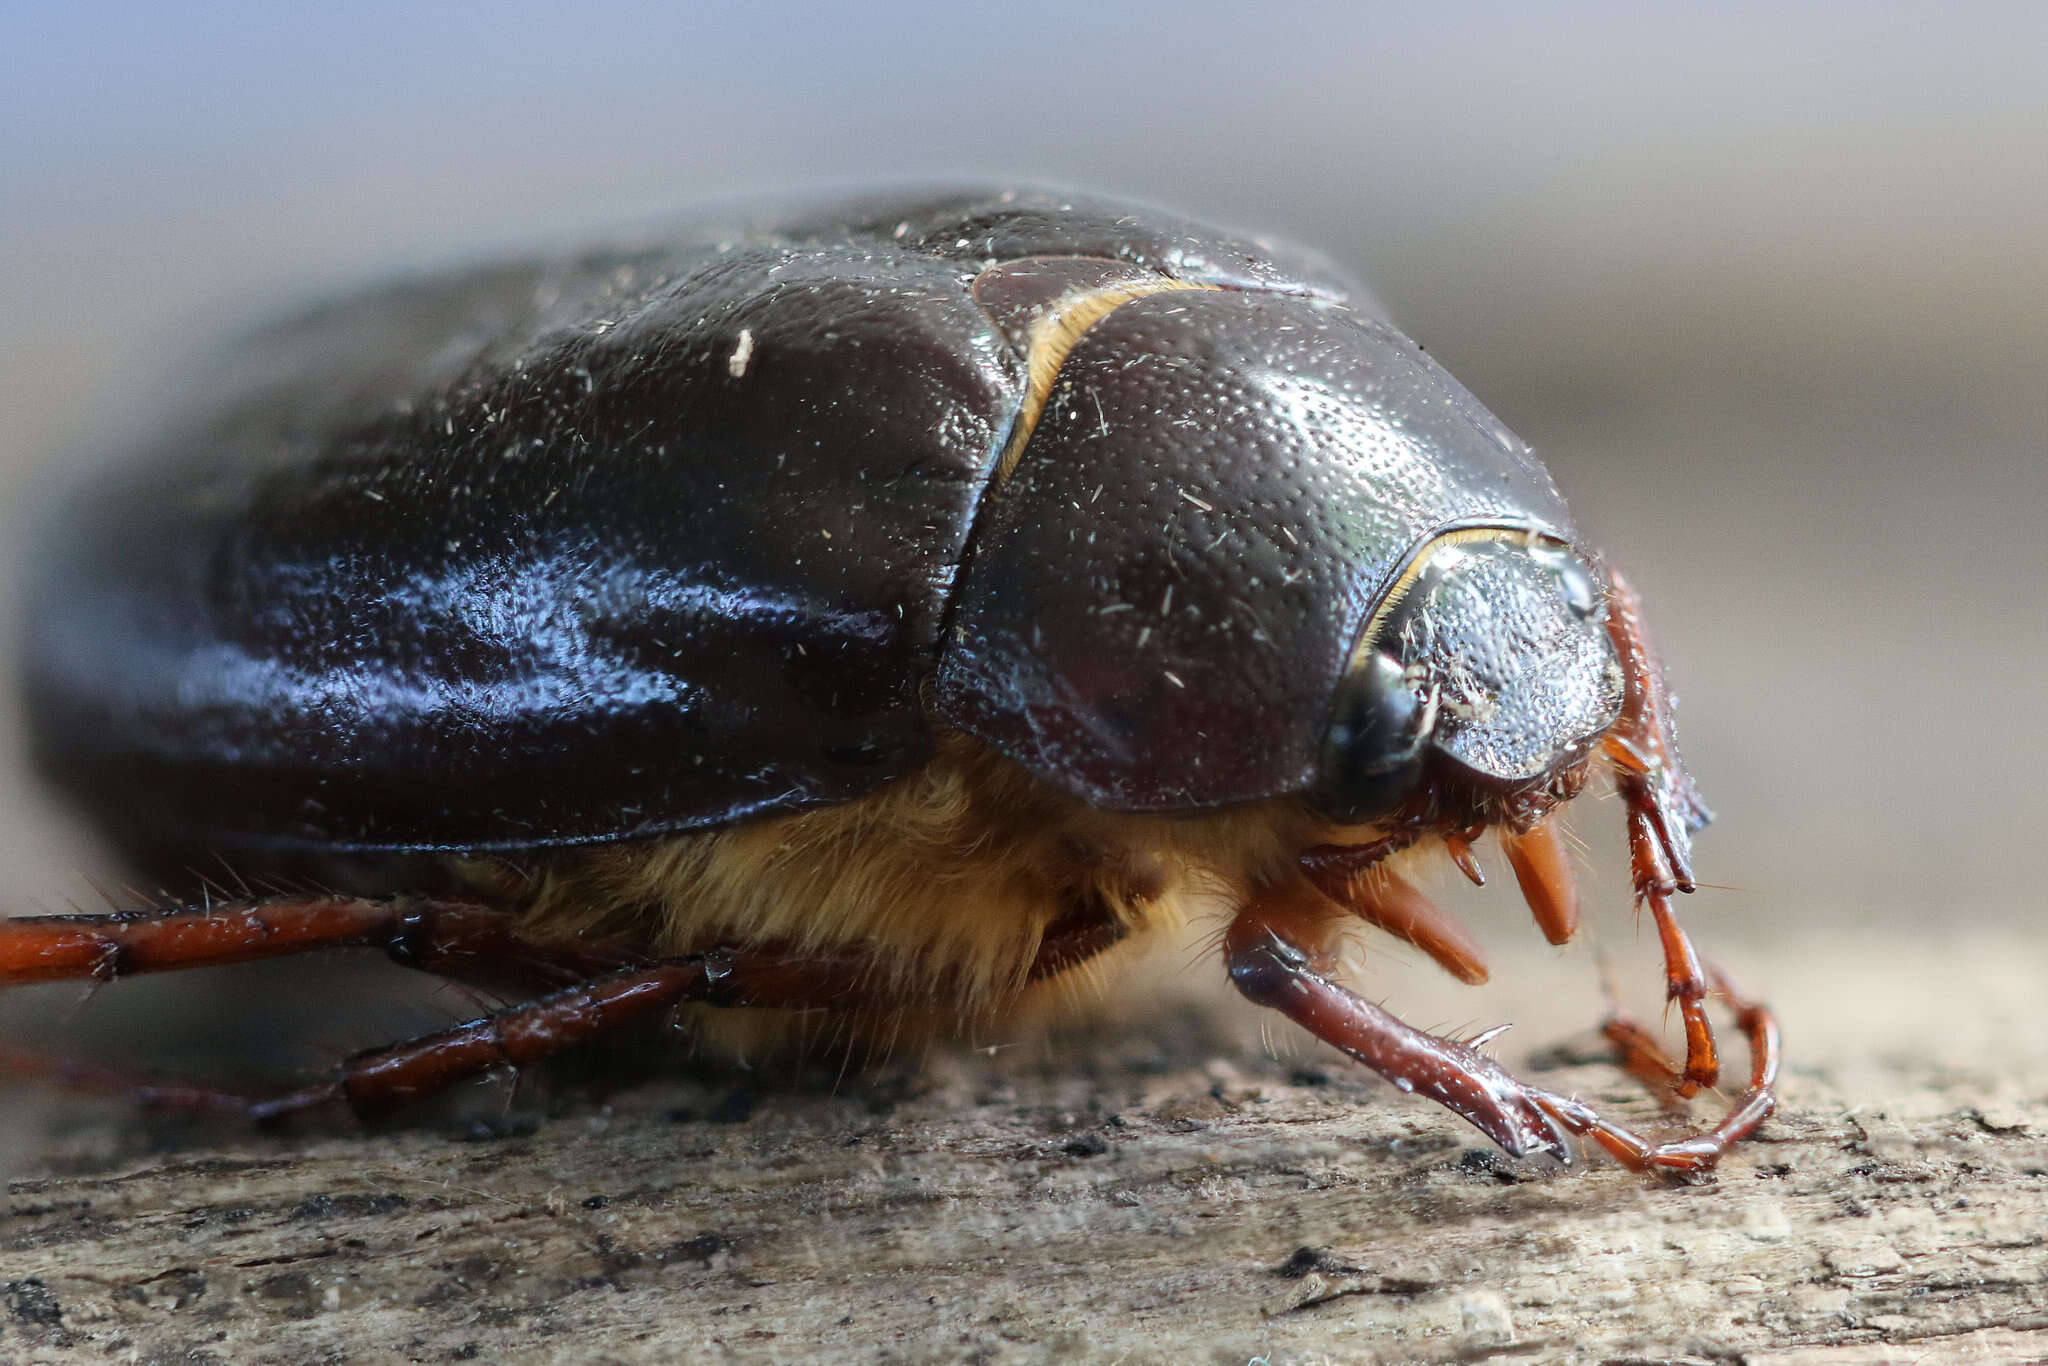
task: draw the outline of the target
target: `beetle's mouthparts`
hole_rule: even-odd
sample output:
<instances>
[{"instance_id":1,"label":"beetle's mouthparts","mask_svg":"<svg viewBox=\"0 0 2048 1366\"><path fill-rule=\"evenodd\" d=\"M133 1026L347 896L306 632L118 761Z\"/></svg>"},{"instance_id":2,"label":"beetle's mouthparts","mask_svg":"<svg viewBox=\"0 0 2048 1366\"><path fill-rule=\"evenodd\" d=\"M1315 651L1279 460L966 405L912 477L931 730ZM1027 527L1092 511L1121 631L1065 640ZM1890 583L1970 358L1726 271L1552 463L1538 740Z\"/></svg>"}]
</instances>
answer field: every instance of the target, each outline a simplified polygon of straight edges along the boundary
<instances>
[{"instance_id":1,"label":"beetle's mouthparts","mask_svg":"<svg viewBox=\"0 0 2048 1366\"><path fill-rule=\"evenodd\" d=\"M1475 985L1489 981L1490 971L1479 945L1456 920L1407 880L1389 869L1374 867L1345 871L1333 858L1310 863L1313 851L1303 859L1304 870L1318 891L1368 923L1417 948L1460 981Z\"/></svg>"},{"instance_id":2,"label":"beetle's mouthparts","mask_svg":"<svg viewBox=\"0 0 2048 1366\"><path fill-rule=\"evenodd\" d=\"M1577 885L1562 841L1554 825L1547 821L1524 832L1504 834L1500 842L1528 906L1549 943L1560 946L1574 938L1580 919Z\"/></svg>"},{"instance_id":3,"label":"beetle's mouthparts","mask_svg":"<svg viewBox=\"0 0 2048 1366\"><path fill-rule=\"evenodd\" d=\"M1478 943L1449 913L1381 861L1394 849L1389 841L1362 845L1324 845L1305 850L1299 860L1303 872L1319 892L1359 918L1418 949L1459 980L1474 985L1489 981L1490 971ZM1554 822L1545 821L1520 832L1502 832L1501 845L1535 921L1549 942L1559 946L1572 940L1581 919L1575 874ZM1469 830L1444 836L1447 851L1468 878L1483 886L1485 879L1469 850L1479 831Z\"/></svg>"},{"instance_id":4,"label":"beetle's mouthparts","mask_svg":"<svg viewBox=\"0 0 2048 1366\"><path fill-rule=\"evenodd\" d=\"M1600 757L1551 770L1547 778L1499 787L1452 773L1421 786L1364 841L1311 846L1297 856L1300 874L1259 889L1242 904L1224 940L1233 980L1249 998L1275 1008L1408 1091L1431 1096L1515 1155L1543 1152L1570 1161L1570 1138L1588 1139L1628 1166L1685 1178L1710 1170L1732 1144L1754 1132L1775 1107L1781 1040L1769 1009L1739 995L1718 971L1703 963L1670 907L1673 893L1692 890L1687 835L1708 817L1678 760L1662 678L1650 653L1634 594L1617 575L1596 610L1579 615L1601 627L1622 688L1611 723L1599 736ZM1686 1045L1682 1062L1668 1057L1650 1031L1617 1014L1604 1027L1624 1069L1674 1099L1686 1100L1719 1081L1720 1055L1705 1007L1710 995L1727 1001L1750 1048L1749 1084L1716 1126L1666 1143L1653 1143L1602 1117L1580 1101L1518 1082L1474 1044L1415 1030L1339 984L1330 972L1347 912L1407 942L1468 984L1487 980L1487 967L1475 943L1448 915L1385 864L1388 856L1433 833L1469 878L1484 883L1470 845L1493 825L1534 919L1553 945L1570 941L1579 923L1578 894L1551 809L1576 794L1594 762L1606 766L1625 807L1634 891L1656 926L1665 963L1666 993L1683 1021ZM1402 631L1391 638L1408 650L1418 637ZM1367 648L1383 648L1369 632Z\"/></svg>"},{"instance_id":5,"label":"beetle's mouthparts","mask_svg":"<svg viewBox=\"0 0 2048 1366\"><path fill-rule=\"evenodd\" d=\"M1754 1131L1774 1107L1780 1045L1776 1023L1765 1006L1740 997L1718 971L1703 963L1669 907L1670 895L1679 886L1653 824L1633 805L1628 832L1639 897L1656 925L1666 964L1667 992L1683 1020L1687 1047L1682 1062L1666 1055L1653 1032L1616 1013L1603 1027L1624 1069L1663 1094L1682 1101L1717 1083L1720 1057L1704 1008L1710 993L1727 1000L1751 1049L1750 1084L1715 1128L1657 1145L1608 1120L1577 1100L1520 1083L1479 1050L1479 1041L1444 1038L1414 1029L1342 986L1334 977L1336 929L1348 913L1419 949L1460 981L1480 985L1490 974L1478 944L1451 916L1386 864L1387 857L1428 832L1419 825L1368 842L1314 846L1297 856L1301 875L1255 894L1240 910L1228 936L1234 982L1251 998L1280 1010L1406 1090L1435 1098L1517 1157L1541 1152L1570 1162L1570 1137L1589 1139L1626 1165L1684 1178L1709 1170L1732 1143ZM1556 822L1546 819L1519 829L1503 826L1500 842L1535 921L1551 944L1574 938L1580 919L1576 881ZM1484 882L1469 848L1484 827L1439 829L1447 855L1476 882ZM1265 941L1293 951L1298 964L1282 973L1278 959L1255 951ZM1626 793L1630 777L1624 769L1617 776Z\"/></svg>"}]
</instances>

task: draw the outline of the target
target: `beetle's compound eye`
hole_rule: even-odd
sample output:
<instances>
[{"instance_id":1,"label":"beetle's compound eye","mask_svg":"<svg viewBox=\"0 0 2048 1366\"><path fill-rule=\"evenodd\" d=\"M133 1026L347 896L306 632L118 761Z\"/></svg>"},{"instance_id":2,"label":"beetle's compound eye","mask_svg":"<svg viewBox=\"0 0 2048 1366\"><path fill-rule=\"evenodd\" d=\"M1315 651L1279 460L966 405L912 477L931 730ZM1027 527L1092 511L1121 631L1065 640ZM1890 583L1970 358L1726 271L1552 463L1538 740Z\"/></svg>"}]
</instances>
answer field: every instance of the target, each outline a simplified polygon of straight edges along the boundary
<instances>
[{"instance_id":1,"label":"beetle's compound eye","mask_svg":"<svg viewBox=\"0 0 2048 1366\"><path fill-rule=\"evenodd\" d=\"M1436 697L1419 692L1401 661L1377 649L1363 653L1340 685L1332 722L1325 738L1320 766L1319 807L1332 818L1346 823L1362 821L1391 810L1412 792L1421 777L1429 738L1436 714Z\"/></svg>"}]
</instances>

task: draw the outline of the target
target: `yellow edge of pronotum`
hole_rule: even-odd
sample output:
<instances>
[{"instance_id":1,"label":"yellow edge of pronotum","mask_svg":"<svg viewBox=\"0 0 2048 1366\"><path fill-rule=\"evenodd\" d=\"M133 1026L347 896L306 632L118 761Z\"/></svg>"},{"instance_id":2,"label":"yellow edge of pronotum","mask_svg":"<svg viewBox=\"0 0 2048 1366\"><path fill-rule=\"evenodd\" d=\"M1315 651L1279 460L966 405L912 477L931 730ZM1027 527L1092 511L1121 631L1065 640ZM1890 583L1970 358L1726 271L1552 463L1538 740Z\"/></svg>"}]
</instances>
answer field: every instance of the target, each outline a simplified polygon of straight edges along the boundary
<instances>
[{"instance_id":1,"label":"yellow edge of pronotum","mask_svg":"<svg viewBox=\"0 0 2048 1366\"><path fill-rule=\"evenodd\" d=\"M1450 531L1430 540L1410 560L1384 595L1359 637L1348 666L1355 670L1376 645L1387 621L1414 585L1428 561L1445 547L1484 541L1518 540L1528 544L1543 538L1542 534L1532 529L1505 527L1475 527Z\"/></svg>"},{"instance_id":2,"label":"yellow edge of pronotum","mask_svg":"<svg viewBox=\"0 0 2048 1366\"><path fill-rule=\"evenodd\" d=\"M1028 334L1027 353L1029 387L1012 434L994 474L997 484L1006 480L1015 469L1040 418L1064 360L1088 329L1121 305L1147 295L1178 290L1214 290L1219 286L1160 277L1148 280L1126 281L1062 297L1034 321Z\"/></svg>"}]
</instances>

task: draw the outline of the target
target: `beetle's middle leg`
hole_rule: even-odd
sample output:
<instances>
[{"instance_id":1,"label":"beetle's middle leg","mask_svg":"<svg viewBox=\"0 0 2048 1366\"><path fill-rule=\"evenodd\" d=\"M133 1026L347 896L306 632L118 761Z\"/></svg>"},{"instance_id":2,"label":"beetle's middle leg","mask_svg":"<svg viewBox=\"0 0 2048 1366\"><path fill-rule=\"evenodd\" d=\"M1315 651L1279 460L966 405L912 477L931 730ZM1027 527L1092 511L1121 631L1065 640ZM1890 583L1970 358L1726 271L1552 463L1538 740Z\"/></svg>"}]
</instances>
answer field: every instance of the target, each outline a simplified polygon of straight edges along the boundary
<instances>
[{"instance_id":1,"label":"beetle's middle leg","mask_svg":"<svg viewBox=\"0 0 2048 1366\"><path fill-rule=\"evenodd\" d=\"M482 902L455 898L282 895L133 911L0 919L0 987L71 980L108 983L139 974L246 963L340 948L381 948L394 962L492 992L543 991L619 965L619 958L582 949L536 944L515 934L516 914ZM115 1095L147 1108L260 1114L271 1102L215 1085L166 1079L16 1048L0 1048L0 1073L77 1090Z\"/></svg>"},{"instance_id":2,"label":"beetle's middle leg","mask_svg":"<svg viewBox=\"0 0 2048 1366\"><path fill-rule=\"evenodd\" d=\"M680 1005L885 1012L928 1005L954 985L936 980L907 995L894 965L859 952L806 952L773 945L719 948L675 958L625 962L597 951L557 950L518 937L512 913L468 902L309 897L279 898L216 908L0 920L0 984L113 978L140 972L277 957L324 947L382 946L398 961L456 980L501 985L521 972L581 970L586 979L478 1019L351 1057L328 1079L284 1095L253 1099L224 1089L133 1077L113 1070L11 1054L0 1055L0 1068L68 1086L120 1094L145 1105L235 1112L262 1123L339 1100L362 1118L375 1118L490 1070L527 1067ZM1020 987L1055 977L1117 944L1128 928L1104 907L1076 903L1049 925Z\"/></svg>"},{"instance_id":3,"label":"beetle's middle leg","mask_svg":"<svg viewBox=\"0 0 2048 1366\"><path fill-rule=\"evenodd\" d=\"M930 991L944 996L949 985L940 981L906 997L890 965L860 952L807 952L771 945L729 947L622 968L464 1024L349 1058L330 1080L248 1108L252 1119L265 1120L339 1100L361 1118L376 1118L488 1071L528 1067L684 1003L729 1008L886 1012L930 1005ZM1047 980L1110 948L1125 936L1125 928L1107 909L1077 905L1049 926L1025 983Z\"/></svg>"},{"instance_id":4,"label":"beetle's middle leg","mask_svg":"<svg viewBox=\"0 0 2048 1366\"><path fill-rule=\"evenodd\" d=\"M810 952L768 945L722 948L617 970L486 1017L349 1059L330 1081L251 1109L252 1118L265 1119L339 1099L361 1118L375 1118L490 1070L528 1067L682 1003L731 1008L887 1012L930 1005L933 993L943 1000L954 984L930 981L907 998L891 965L858 951ZM1125 936L1126 927L1103 907L1076 904L1048 927L1024 983L1047 980L1110 948Z\"/></svg>"}]
</instances>

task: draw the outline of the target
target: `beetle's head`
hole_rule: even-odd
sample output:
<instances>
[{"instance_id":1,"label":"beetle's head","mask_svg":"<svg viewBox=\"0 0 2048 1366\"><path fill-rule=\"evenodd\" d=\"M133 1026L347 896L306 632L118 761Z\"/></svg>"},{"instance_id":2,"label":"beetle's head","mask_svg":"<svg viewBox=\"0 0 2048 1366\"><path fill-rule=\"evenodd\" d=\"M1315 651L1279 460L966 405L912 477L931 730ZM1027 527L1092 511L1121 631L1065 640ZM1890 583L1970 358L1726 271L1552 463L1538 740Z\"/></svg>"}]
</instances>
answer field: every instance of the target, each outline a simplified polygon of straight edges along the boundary
<instances>
[{"instance_id":1,"label":"beetle's head","mask_svg":"<svg viewBox=\"0 0 2048 1366\"><path fill-rule=\"evenodd\" d=\"M1450 532L1429 542L1413 557L1362 633L1342 682L1323 748L1317 804L1333 818L1355 823L1385 815L1405 803L1429 776L1468 795L1470 805L1484 809L1513 799L1541 804L1543 791L1579 763L1620 714L1624 682L1621 664L1606 628L1605 590L1594 568L1568 545L1537 533L1489 528Z\"/></svg>"}]
</instances>

